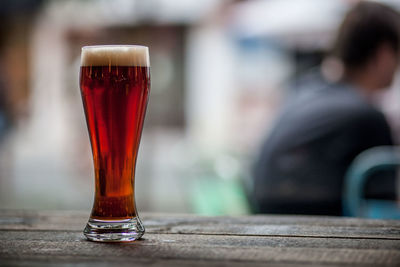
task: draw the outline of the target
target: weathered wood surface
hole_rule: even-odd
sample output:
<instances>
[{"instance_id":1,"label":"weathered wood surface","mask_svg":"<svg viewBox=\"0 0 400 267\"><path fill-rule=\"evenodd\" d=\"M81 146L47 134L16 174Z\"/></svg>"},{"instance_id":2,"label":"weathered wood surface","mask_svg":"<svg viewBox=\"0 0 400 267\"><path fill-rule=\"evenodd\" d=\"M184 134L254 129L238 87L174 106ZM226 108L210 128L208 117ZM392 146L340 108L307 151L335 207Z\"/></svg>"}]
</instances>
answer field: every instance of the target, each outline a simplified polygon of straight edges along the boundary
<instances>
[{"instance_id":1,"label":"weathered wood surface","mask_svg":"<svg viewBox=\"0 0 400 267\"><path fill-rule=\"evenodd\" d=\"M0 265L37 266L67 265L92 266L130 266L134 263L146 266L266 266L310 266L400 266L400 221L380 220L368 220L344 218L296 216L252 216L230 217L204 217L189 215L141 214L147 231L142 240L132 243L108 244L85 241L82 231L88 216L88 212L52 212L12 211L2 210L0 214Z\"/></svg>"}]
</instances>

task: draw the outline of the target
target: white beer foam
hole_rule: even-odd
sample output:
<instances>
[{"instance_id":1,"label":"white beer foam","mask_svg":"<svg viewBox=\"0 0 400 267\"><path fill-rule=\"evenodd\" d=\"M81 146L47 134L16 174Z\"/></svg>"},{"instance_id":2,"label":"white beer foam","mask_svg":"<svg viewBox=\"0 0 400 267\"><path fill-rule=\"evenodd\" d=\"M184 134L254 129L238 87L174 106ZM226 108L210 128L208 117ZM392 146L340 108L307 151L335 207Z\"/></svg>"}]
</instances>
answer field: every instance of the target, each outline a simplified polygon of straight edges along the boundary
<instances>
[{"instance_id":1,"label":"white beer foam","mask_svg":"<svg viewBox=\"0 0 400 267\"><path fill-rule=\"evenodd\" d=\"M82 47L81 62L81 66L138 66L149 67L150 65L148 47L144 46L132 45L102 45L100 46L86 46Z\"/></svg>"}]
</instances>

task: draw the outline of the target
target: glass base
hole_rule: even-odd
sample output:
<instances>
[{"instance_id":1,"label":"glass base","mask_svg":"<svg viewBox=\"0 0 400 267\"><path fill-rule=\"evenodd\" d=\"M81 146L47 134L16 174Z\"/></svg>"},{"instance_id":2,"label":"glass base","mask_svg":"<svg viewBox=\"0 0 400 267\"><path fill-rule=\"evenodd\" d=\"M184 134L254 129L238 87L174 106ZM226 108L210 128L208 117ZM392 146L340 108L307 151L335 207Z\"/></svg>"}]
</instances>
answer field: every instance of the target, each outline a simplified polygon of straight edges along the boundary
<instances>
[{"instance_id":1,"label":"glass base","mask_svg":"<svg viewBox=\"0 0 400 267\"><path fill-rule=\"evenodd\" d=\"M87 239L91 241L106 242L127 242L134 241L138 239L144 234L145 230L138 216L134 218L124 220L112 221L89 219L89 220L83 232Z\"/></svg>"}]
</instances>

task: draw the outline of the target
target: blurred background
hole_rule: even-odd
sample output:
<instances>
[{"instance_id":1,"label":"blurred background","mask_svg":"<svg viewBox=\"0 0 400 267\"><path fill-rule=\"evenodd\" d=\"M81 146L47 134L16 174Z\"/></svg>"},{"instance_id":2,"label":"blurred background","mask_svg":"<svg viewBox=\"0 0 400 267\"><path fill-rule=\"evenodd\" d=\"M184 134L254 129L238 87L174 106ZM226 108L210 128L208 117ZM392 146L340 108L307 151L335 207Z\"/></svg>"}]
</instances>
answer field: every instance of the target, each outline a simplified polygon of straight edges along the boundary
<instances>
[{"instance_id":1,"label":"blurred background","mask_svg":"<svg viewBox=\"0 0 400 267\"><path fill-rule=\"evenodd\" d=\"M251 208L247 202L244 187L249 181L249 170L262 142L283 102L299 84L312 77L318 77L329 64L323 60L337 28L345 13L355 1L345 0L205 0L201 1L191 0L117 0L113 1L99 0L66 1L22 0L16 1L6 0L0 6L0 208L47 209L80 209L89 211L92 207L94 191L94 178L90 146L78 83L81 47L85 45L106 44L142 44L150 47L152 86L136 171L136 198L139 211L196 213L211 215L251 213ZM396 139L400 139L400 82L397 74L393 87L376 100L386 114ZM400 1L382 1L399 10Z\"/></svg>"}]
</instances>

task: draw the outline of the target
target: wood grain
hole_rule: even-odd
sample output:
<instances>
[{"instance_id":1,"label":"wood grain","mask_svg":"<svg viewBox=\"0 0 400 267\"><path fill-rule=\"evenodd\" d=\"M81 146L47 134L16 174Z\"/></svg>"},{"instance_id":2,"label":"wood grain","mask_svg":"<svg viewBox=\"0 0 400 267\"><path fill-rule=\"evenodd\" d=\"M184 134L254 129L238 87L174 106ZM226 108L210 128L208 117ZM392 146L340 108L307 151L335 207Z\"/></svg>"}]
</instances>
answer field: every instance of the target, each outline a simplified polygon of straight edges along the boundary
<instances>
[{"instance_id":1,"label":"wood grain","mask_svg":"<svg viewBox=\"0 0 400 267\"><path fill-rule=\"evenodd\" d=\"M276 236L321 237L364 238L383 238L400 240L400 221L392 220L371 220L351 218L306 216L281 216L265 215L234 217L210 217L191 215L144 214L140 216L143 220L147 233L191 234L214 235L262 235ZM88 218L88 212L77 212L65 211L61 212L27 211L5 211L0 213L0 230L5 229L55 230L66 231L70 230L75 231L79 231L83 229Z\"/></svg>"},{"instance_id":2,"label":"wood grain","mask_svg":"<svg viewBox=\"0 0 400 267\"><path fill-rule=\"evenodd\" d=\"M206 217L186 215L142 214L147 231L142 240L131 243L97 243L86 241L81 233L87 219L87 212L0 211L0 265L37 266L55 265L104 266L115 265L120 267L135 264L145 266L266 266L337 266L400 266L400 222L387 220L369 220L345 218L303 216L254 216L232 217Z\"/></svg>"}]
</instances>

